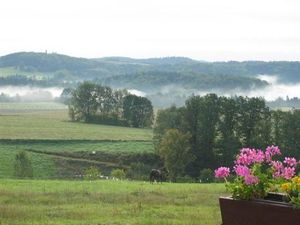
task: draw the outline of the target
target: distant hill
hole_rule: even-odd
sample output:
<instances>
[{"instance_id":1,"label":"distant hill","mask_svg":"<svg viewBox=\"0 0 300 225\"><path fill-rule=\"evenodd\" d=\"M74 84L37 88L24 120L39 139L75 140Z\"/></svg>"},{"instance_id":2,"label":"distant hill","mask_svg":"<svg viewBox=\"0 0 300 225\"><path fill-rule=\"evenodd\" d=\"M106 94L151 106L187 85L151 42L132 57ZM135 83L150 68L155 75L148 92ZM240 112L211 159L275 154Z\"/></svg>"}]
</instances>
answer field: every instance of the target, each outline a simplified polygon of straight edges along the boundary
<instances>
[{"instance_id":1,"label":"distant hill","mask_svg":"<svg viewBox=\"0 0 300 225\"><path fill-rule=\"evenodd\" d=\"M208 91L212 90L231 91L236 89L249 90L265 87L268 83L257 78L260 74L276 75L281 83L295 83L300 82L300 62L287 62L283 61L275 62L252 61L238 62L234 61L224 62L211 62L199 61L184 57L172 57L141 59L136 59L125 57L108 57L92 59L72 57L54 53L19 52L0 57L0 85L28 85L53 86L68 86L73 85L84 80L90 80L99 82L117 88L128 88L137 89L147 92L162 92L161 89L169 85L189 90L186 94L190 94L196 91Z\"/></svg>"}]
</instances>

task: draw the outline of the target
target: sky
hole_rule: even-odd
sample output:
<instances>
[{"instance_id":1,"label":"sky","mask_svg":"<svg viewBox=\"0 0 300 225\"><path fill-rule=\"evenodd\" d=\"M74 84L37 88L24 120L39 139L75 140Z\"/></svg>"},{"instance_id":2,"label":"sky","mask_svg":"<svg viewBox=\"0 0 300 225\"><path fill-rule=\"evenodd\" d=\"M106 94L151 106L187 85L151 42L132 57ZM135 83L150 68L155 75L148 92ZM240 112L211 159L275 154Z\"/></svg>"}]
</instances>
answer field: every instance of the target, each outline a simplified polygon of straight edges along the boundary
<instances>
[{"instance_id":1,"label":"sky","mask_svg":"<svg viewBox=\"0 0 300 225\"><path fill-rule=\"evenodd\" d=\"M19 51L52 52L79 57L94 58L108 56L123 56L137 58L143 58L173 56L184 56L199 60L215 61L244 60L262 60L266 61L281 60L300 61L300 0L294 0L71 0L1 0L0 5L0 56Z\"/></svg>"}]
</instances>

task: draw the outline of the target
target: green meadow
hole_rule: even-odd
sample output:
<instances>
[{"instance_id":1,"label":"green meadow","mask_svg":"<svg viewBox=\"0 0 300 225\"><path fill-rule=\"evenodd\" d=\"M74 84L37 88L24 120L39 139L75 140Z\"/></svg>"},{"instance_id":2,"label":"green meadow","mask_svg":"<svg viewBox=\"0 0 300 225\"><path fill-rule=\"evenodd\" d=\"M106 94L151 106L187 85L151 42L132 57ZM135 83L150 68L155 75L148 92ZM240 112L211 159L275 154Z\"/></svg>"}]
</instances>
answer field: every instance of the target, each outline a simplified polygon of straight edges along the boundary
<instances>
[{"instance_id":1,"label":"green meadow","mask_svg":"<svg viewBox=\"0 0 300 225\"><path fill-rule=\"evenodd\" d=\"M68 112L65 105L54 103L0 103L0 177L5 178L9 178L13 177L15 155L21 151L26 151L32 162L34 178L46 178L71 177L75 174L81 173L87 167L95 165L105 172L107 176L112 168L127 168L129 165L120 165L120 161L128 155L143 154L154 153L154 147L152 141L152 130L94 124L80 123L71 122L68 117ZM121 154L125 155L122 159L116 160Z\"/></svg>"},{"instance_id":2,"label":"green meadow","mask_svg":"<svg viewBox=\"0 0 300 225\"><path fill-rule=\"evenodd\" d=\"M125 224L132 225L136 224L143 225L186 225L190 224L201 225L220 225L221 221L218 200L219 195L226 195L223 184L176 184L172 183L154 184L150 184L146 182L122 181L101 180L89 182L91 181L25 180L6 180L2 179L0 182L0 211L1 225L7 224L32 225L84 225Z\"/></svg>"},{"instance_id":3,"label":"green meadow","mask_svg":"<svg viewBox=\"0 0 300 225\"><path fill-rule=\"evenodd\" d=\"M9 113L0 115L0 139L36 139L69 140L77 139L82 140L144 140L150 141L152 138L152 129L142 129L123 127L103 125L74 122L69 121L67 110L59 110L57 111L48 111L24 113Z\"/></svg>"},{"instance_id":4,"label":"green meadow","mask_svg":"<svg viewBox=\"0 0 300 225\"><path fill-rule=\"evenodd\" d=\"M138 154L153 155L152 129L143 129L70 122L65 107L55 103L2 103L0 109L0 225L157 225L220 225L221 221L218 200L219 195L226 195L225 189L222 184L201 184L197 183L185 184L166 183L160 184L151 184L141 181L127 181L100 180L94 181L74 180L74 174L79 174L86 168L90 166L97 166L105 176L114 168L129 168L122 160L132 156L132 160L138 160ZM33 167L33 180L18 180L14 178L14 165L15 155L21 151L25 151L30 159Z\"/></svg>"}]
</instances>

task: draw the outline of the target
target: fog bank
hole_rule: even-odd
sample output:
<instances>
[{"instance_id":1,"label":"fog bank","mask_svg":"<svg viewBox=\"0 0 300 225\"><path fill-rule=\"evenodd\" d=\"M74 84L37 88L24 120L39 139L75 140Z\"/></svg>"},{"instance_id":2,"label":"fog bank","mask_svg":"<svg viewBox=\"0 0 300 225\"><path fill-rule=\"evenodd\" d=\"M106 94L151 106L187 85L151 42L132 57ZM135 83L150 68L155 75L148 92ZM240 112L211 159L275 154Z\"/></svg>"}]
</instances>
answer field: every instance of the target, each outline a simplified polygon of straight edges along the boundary
<instances>
[{"instance_id":1,"label":"fog bank","mask_svg":"<svg viewBox=\"0 0 300 225\"><path fill-rule=\"evenodd\" d=\"M290 98L296 97L300 98L300 83L296 83L292 85L282 84L278 82L279 78L275 75L258 75L257 78L268 82L270 84L269 85L263 88L256 88L254 87L250 90L243 90L239 88L228 91L224 91L219 89L212 90L208 92L209 91L197 91L196 94L203 95L207 94L208 93L215 93L218 95L230 97L233 96L239 96L258 97L262 97L266 100L269 101L273 101L279 98L283 98L284 100L287 96Z\"/></svg>"},{"instance_id":2,"label":"fog bank","mask_svg":"<svg viewBox=\"0 0 300 225\"><path fill-rule=\"evenodd\" d=\"M0 86L0 94L3 93L6 95L20 99L22 101L38 102L39 101L53 101L55 97L59 97L63 90L63 88L53 87L42 88L42 87L19 86Z\"/></svg>"},{"instance_id":3,"label":"fog bank","mask_svg":"<svg viewBox=\"0 0 300 225\"><path fill-rule=\"evenodd\" d=\"M270 85L269 85L263 89L260 89L254 90L249 93L249 97L255 97L260 96L264 97L267 101L271 101L275 100L280 97L284 99L288 96L290 98L296 97L300 98L300 83L296 83L291 85L283 84L281 84L277 81L279 80L277 76L275 75L259 75L258 77L259 79L267 81Z\"/></svg>"}]
</instances>

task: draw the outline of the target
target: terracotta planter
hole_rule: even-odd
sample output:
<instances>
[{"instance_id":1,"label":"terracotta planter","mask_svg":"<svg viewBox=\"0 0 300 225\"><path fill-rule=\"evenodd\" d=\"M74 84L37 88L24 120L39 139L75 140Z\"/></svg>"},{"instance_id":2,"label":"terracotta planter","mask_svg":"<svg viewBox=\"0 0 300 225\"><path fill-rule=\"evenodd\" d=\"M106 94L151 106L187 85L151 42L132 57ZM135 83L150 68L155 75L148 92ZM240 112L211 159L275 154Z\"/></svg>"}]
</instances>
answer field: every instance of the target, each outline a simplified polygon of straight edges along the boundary
<instances>
[{"instance_id":1,"label":"terracotta planter","mask_svg":"<svg viewBox=\"0 0 300 225\"><path fill-rule=\"evenodd\" d=\"M235 200L229 197L220 197L219 200L223 225L300 225L300 209L294 209L291 204L283 202L267 200L253 200L249 201L239 200Z\"/></svg>"}]
</instances>

